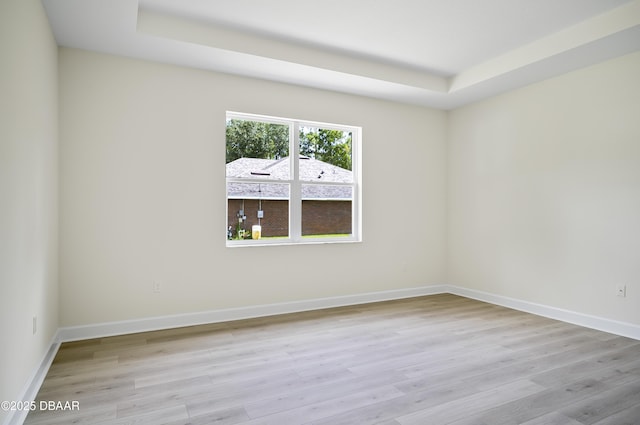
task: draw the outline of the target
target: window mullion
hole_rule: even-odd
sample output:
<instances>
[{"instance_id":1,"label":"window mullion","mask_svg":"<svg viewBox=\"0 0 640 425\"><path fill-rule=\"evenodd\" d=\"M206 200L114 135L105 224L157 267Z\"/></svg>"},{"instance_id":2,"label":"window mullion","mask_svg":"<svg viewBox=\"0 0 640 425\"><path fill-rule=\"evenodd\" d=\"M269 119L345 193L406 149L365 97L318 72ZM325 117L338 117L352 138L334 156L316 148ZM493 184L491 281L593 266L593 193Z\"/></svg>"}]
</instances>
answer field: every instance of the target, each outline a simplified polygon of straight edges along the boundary
<instances>
[{"instance_id":1,"label":"window mullion","mask_svg":"<svg viewBox=\"0 0 640 425\"><path fill-rule=\"evenodd\" d=\"M301 241L302 227L301 228L302 216L301 185L300 181L299 166L300 147L299 146L299 122L294 122L290 127L291 131L290 140L293 146L290 145L290 151L293 155L290 155L292 175L290 207L290 225L291 233L290 237L295 241Z\"/></svg>"}]
</instances>

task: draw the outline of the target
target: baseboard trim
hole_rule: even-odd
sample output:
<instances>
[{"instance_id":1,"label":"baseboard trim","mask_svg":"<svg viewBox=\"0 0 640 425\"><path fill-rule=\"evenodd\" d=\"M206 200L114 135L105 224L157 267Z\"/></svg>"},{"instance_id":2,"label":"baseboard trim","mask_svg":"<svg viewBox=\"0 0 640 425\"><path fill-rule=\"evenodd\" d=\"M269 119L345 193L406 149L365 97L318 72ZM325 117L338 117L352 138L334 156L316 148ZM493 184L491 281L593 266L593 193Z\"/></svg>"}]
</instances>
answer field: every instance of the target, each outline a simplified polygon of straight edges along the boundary
<instances>
[{"instance_id":1,"label":"baseboard trim","mask_svg":"<svg viewBox=\"0 0 640 425\"><path fill-rule=\"evenodd\" d=\"M27 383L26 388L22 391L21 396L18 400L27 401L31 401L35 400L39 390L59 349L60 345L58 334L57 331L53 337L47 351L44 355L37 370L33 374L31 378ZM23 424L29 412L28 410L16 410L9 415L4 423L6 425L19 425Z\"/></svg>"},{"instance_id":2,"label":"baseboard trim","mask_svg":"<svg viewBox=\"0 0 640 425\"><path fill-rule=\"evenodd\" d=\"M163 316L123 321L102 323L71 327L59 328L56 338L57 343L120 335L212 323L222 322L337 307L444 293L449 293L498 305L582 326L640 340L640 326L636 325L526 301L482 291L451 285L442 284L418 287L323 298L280 303L242 307L176 315Z\"/></svg>"},{"instance_id":3,"label":"baseboard trim","mask_svg":"<svg viewBox=\"0 0 640 425\"><path fill-rule=\"evenodd\" d=\"M618 321L558 308L485 292L461 287L453 285L447 285L447 292L457 295L534 314L589 328L635 339L640 341L640 326L625 322Z\"/></svg>"},{"instance_id":4,"label":"baseboard trim","mask_svg":"<svg viewBox=\"0 0 640 425\"><path fill-rule=\"evenodd\" d=\"M289 302L216 310L194 313L146 318L131 320L61 328L58 332L58 342L65 342L112 336L158 330L245 319L337 307L392 300L444 293L448 291L448 285L433 285L427 286L383 291Z\"/></svg>"}]
</instances>

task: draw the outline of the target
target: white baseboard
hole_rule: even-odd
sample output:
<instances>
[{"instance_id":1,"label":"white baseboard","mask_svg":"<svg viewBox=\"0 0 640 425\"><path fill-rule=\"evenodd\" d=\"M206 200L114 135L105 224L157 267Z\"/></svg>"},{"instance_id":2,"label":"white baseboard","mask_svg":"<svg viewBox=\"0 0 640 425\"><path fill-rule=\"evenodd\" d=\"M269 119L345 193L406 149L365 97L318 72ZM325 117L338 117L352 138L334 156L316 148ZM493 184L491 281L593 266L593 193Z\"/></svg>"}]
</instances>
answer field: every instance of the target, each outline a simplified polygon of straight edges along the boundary
<instances>
[{"instance_id":1,"label":"white baseboard","mask_svg":"<svg viewBox=\"0 0 640 425\"><path fill-rule=\"evenodd\" d=\"M481 291L451 285L447 285L447 292L453 294L494 304L570 323L589 328L635 339L640 340L640 326L633 324L604 318L549 306L516 299Z\"/></svg>"},{"instance_id":2,"label":"white baseboard","mask_svg":"<svg viewBox=\"0 0 640 425\"><path fill-rule=\"evenodd\" d=\"M640 326L526 301L452 285L434 285L428 286L306 300L217 310L194 313L146 318L140 319L61 328L58 330L56 342L64 342L119 335L158 330L252 318L360 304L444 293L449 293L466 297L590 328L640 340Z\"/></svg>"},{"instance_id":3,"label":"white baseboard","mask_svg":"<svg viewBox=\"0 0 640 425\"><path fill-rule=\"evenodd\" d=\"M21 396L16 400L27 401L34 401L39 390L47 374L60 346L58 335L56 333L53 337L49 348L43 357L38 368L33 374L31 378L27 383L26 388L22 391ZM19 425L23 424L29 412L28 410L16 410L9 414L4 423L6 425Z\"/></svg>"},{"instance_id":4,"label":"white baseboard","mask_svg":"<svg viewBox=\"0 0 640 425\"><path fill-rule=\"evenodd\" d=\"M349 295L272 304L233 308L186 314L165 316L79 326L60 328L58 334L58 342L64 342L119 335L173 328L229 321L314 310L406 298L444 293L448 290L447 284L419 287Z\"/></svg>"}]
</instances>

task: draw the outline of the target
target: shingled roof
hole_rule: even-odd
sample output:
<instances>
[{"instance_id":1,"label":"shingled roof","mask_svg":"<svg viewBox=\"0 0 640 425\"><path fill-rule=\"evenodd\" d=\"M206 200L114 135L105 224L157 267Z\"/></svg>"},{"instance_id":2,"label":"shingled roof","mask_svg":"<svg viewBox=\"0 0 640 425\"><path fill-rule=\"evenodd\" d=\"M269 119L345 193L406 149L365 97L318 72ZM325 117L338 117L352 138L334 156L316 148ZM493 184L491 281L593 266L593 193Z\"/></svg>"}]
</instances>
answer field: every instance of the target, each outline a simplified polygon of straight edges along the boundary
<instances>
[{"instance_id":1,"label":"shingled roof","mask_svg":"<svg viewBox=\"0 0 640 425\"><path fill-rule=\"evenodd\" d=\"M286 157L277 160L250 158L240 158L227 164L226 169L227 177L239 178L264 179L266 183L250 183L230 182L227 186L228 197L234 199L288 199L288 186L284 184L277 184L277 180L288 180L290 175L290 159ZM304 182L325 183L349 183L353 181L352 171L344 169L322 161L304 156L300 156L299 164L300 179ZM344 200L352 199L352 188L347 186L319 185L302 185L302 199Z\"/></svg>"}]
</instances>

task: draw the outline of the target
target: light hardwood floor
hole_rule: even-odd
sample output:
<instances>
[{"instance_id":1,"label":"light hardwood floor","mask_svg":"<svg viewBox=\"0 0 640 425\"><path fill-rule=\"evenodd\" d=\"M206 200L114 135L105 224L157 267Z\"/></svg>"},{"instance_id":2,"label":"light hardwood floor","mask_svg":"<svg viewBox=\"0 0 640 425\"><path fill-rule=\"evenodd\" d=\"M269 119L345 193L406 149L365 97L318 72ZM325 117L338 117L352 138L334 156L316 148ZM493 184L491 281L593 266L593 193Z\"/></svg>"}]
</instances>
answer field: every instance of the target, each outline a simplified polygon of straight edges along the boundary
<instances>
[{"instance_id":1,"label":"light hardwood floor","mask_svg":"<svg viewBox=\"0 0 640 425\"><path fill-rule=\"evenodd\" d=\"M38 401L79 401L79 411L32 411L25 424L149 424L338 425L342 424L421 425L498 425L505 424L548 425L640 425L640 341L588 329L452 295L438 295L395 301L67 343L62 345L38 395Z\"/></svg>"}]
</instances>

